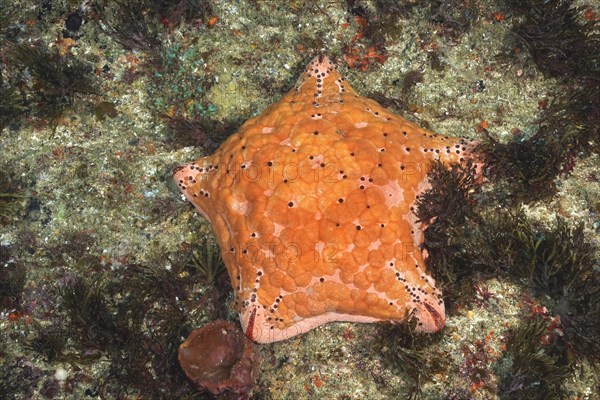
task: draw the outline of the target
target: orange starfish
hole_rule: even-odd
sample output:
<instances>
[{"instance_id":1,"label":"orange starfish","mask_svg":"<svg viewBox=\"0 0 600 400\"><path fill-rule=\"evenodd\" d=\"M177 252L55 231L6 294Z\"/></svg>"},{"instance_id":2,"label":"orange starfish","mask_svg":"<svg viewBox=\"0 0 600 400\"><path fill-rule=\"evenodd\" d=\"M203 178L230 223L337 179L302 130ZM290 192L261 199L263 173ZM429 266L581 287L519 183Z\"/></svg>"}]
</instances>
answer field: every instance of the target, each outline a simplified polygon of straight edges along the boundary
<instances>
[{"instance_id":1,"label":"orange starfish","mask_svg":"<svg viewBox=\"0 0 600 400\"><path fill-rule=\"evenodd\" d=\"M257 342L266 343L286 339L332 321L368 322L417 320L416 330L434 333L445 325L445 311L441 293L425 270L419 247L423 240L422 228L413 211L416 197L428 187L427 174L433 159L456 163L469 155L472 146L467 140L434 134L388 111L376 102L360 96L347 84L327 56L318 56L308 66L295 88L261 114L249 120L213 154L174 169L174 178L184 194L211 224L218 239L235 294L242 326L247 336Z\"/></svg>"}]
</instances>

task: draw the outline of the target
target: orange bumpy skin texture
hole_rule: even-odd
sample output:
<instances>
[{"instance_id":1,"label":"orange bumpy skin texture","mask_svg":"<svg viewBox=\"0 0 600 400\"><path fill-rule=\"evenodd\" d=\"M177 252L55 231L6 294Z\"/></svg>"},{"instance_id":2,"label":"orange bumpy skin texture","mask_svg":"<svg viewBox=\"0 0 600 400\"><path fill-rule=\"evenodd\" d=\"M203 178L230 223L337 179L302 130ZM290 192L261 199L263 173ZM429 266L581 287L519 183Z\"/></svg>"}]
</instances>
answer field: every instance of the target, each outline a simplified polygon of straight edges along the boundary
<instances>
[{"instance_id":1,"label":"orange bumpy skin texture","mask_svg":"<svg viewBox=\"0 0 600 400\"><path fill-rule=\"evenodd\" d=\"M358 95L344 80L328 57L318 56L310 63L294 89L258 116L249 120L212 155L176 168L174 178L184 194L210 222L218 239L234 290L242 326L247 336L260 344L286 339L332 321L372 322L417 320L416 330L434 333L445 325L445 311L441 293L425 270L419 246L423 240L422 228L413 212L416 197L428 187L426 175L434 158L457 163L469 155L472 145L468 140L434 134L388 111L376 102Z\"/></svg>"}]
</instances>

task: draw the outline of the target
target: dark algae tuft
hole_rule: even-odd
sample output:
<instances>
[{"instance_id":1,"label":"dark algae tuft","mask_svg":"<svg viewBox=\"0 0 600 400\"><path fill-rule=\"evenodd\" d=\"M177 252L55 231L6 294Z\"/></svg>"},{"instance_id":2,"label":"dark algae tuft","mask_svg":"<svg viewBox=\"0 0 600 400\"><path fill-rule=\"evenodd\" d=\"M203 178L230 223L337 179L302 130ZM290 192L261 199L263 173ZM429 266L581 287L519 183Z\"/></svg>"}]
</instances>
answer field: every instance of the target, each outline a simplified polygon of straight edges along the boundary
<instances>
[{"instance_id":1,"label":"dark algae tuft","mask_svg":"<svg viewBox=\"0 0 600 400\"><path fill-rule=\"evenodd\" d=\"M551 198L556 192L555 178L562 173L569 174L573 167L570 163L580 154L597 153L600 136L597 122L600 117L600 81L588 83L569 83L574 86L568 94L557 96L552 105L541 115L538 131L531 136L512 140L507 143L502 143L486 131L480 148L486 161L485 173L505 188L507 193L503 195L509 202L542 200Z\"/></svg>"},{"instance_id":2,"label":"dark algae tuft","mask_svg":"<svg viewBox=\"0 0 600 400\"><path fill-rule=\"evenodd\" d=\"M13 105L9 110L16 116L25 112L15 114L15 110L22 111L21 107L25 108L26 112L49 122L50 126L56 128L58 121L66 109L72 106L76 96L96 95L100 94L96 81L91 75L92 70L91 66L75 58L65 56L46 50L43 43L33 47L27 43L15 43L7 42L6 56L10 63L11 67L20 78L14 85L18 85L22 101L20 106ZM25 77L31 76L30 80Z\"/></svg>"},{"instance_id":3,"label":"dark algae tuft","mask_svg":"<svg viewBox=\"0 0 600 400\"><path fill-rule=\"evenodd\" d=\"M600 362L600 273L598 269L597 248L587 241L583 234L583 225L570 229L563 220L557 219L556 228L550 231L532 232L530 227L523 229L518 238L522 254L520 255L521 261L513 267L513 272L527 281L534 292L540 299L550 299L547 306L560 317L560 326L564 331L564 339L576 358L587 358L594 362Z\"/></svg>"},{"instance_id":4,"label":"dark algae tuft","mask_svg":"<svg viewBox=\"0 0 600 400\"><path fill-rule=\"evenodd\" d=\"M103 23L102 27L105 32L127 50L137 50L155 54L160 48L161 42L159 38L159 28L156 16L148 13L149 7L149 2L142 0L123 0L119 1L101 1L97 3L99 14L103 19Z\"/></svg>"},{"instance_id":5,"label":"dark algae tuft","mask_svg":"<svg viewBox=\"0 0 600 400\"><path fill-rule=\"evenodd\" d=\"M565 346L555 343L544 343L543 338L548 328L548 322L540 317L525 322L522 326L511 330L508 334L508 349L498 363L498 367L507 369L499 385L499 399L524 400L565 399L569 397L564 385L571 372Z\"/></svg>"},{"instance_id":6,"label":"dark algae tuft","mask_svg":"<svg viewBox=\"0 0 600 400\"><path fill-rule=\"evenodd\" d=\"M445 295L451 306L454 299L470 285L470 280L487 271L484 266L475 262L468 253L469 238L474 238L481 217L475 205L479 186L475 173L475 168L471 162L464 165L455 164L450 166L437 162L433 167L429 175L431 188L418 197L416 216L422 221L429 225L425 231L425 240L423 247L429 254L429 263L436 281L441 281L446 288Z\"/></svg>"},{"instance_id":7,"label":"dark algae tuft","mask_svg":"<svg viewBox=\"0 0 600 400\"><path fill-rule=\"evenodd\" d=\"M25 283L26 277L26 270L24 265L13 257L10 247L0 245L0 304L3 308L7 308L13 310L20 310L21 306L21 298Z\"/></svg>"},{"instance_id":8,"label":"dark algae tuft","mask_svg":"<svg viewBox=\"0 0 600 400\"><path fill-rule=\"evenodd\" d=\"M132 388L153 398L160 399L196 397L177 364L178 347L186 331L190 328L183 310L181 301L187 301L189 288L192 282L184 271L186 267L176 267L174 271L169 271L157 265L141 265L131 264L126 266L122 273L104 273L93 278L78 276L68 276L64 278L65 284L60 290L60 310L69 317L66 331L55 326L46 327L43 331L39 328L28 346L41 353L48 359L58 358L79 364L105 356L111 365L100 381L98 392L104 396L108 393L123 395ZM76 350L63 348L66 336L75 342ZM160 375L162 379L156 380L155 375ZM84 349L87 355L80 354Z\"/></svg>"},{"instance_id":9,"label":"dark algae tuft","mask_svg":"<svg viewBox=\"0 0 600 400\"><path fill-rule=\"evenodd\" d=\"M584 10L573 7L571 1L548 1L540 0L518 1L512 0L507 2L514 12L524 19L513 28L521 43L527 48L541 72L548 76L560 78L567 77L571 78L590 77L600 69L599 61L600 37L594 30L598 27L598 21L593 20L582 23L578 21L578 15Z\"/></svg>"},{"instance_id":10,"label":"dark algae tuft","mask_svg":"<svg viewBox=\"0 0 600 400\"><path fill-rule=\"evenodd\" d=\"M423 399L422 388L423 383L433 380L435 374L444 370L446 364L443 358L438 356L430 357L430 347L439 341L443 335L438 333L434 334L419 334L414 332L414 323L398 325L383 325L378 331L378 339L375 345L376 351L381 354L385 363L391 368L407 375L410 379L403 398L412 400Z\"/></svg>"},{"instance_id":11,"label":"dark algae tuft","mask_svg":"<svg viewBox=\"0 0 600 400\"><path fill-rule=\"evenodd\" d=\"M63 326L57 323L49 325L42 325L40 322L34 321L34 336L25 346L30 349L43 355L47 362L52 362L58 359L64 359L63 353L68 337L68 333Z\"/></svg>"},{"instance_id":12,"label":"dark algae tuft","mask_svg":"<svg viewBox=\"0 0 600 400\"><path fill-rule=\"evenodd\" d=\"M476 179L476 171L471 161L464 165L456 164L448 166L436 161L430 173L431 189L420 196L417 202L417 210L416 214L419 220L429 225L434 219L444 224L458 224L475 217L473 210L474 197L479 188Z\"/></svg>"},{"instance_id":13,"label":"dark algae tuft","mask_svg":"<svg viewBox=\"0 0 600 400\"><path fill-rule=\"evenodd\" d=\"M533 0L528 2L512 1L508 3L512 10L524 20L513 28L517 41L527 49L538 69L545 75L559 79L559 86L554 94L552 103L541 115L537 132L529 137L521 137L506 143L502 143L484 130L485 137L481 149L485 153L488 174L505 183L510 197L517 200L532 201L550 198L556 191L554 180L559 173L569 173L573 167L570 163L580 153L598 153L600 142L600 129L597 124L600 117L600 38L597 19L582 23L576 17L583 10L572 7L571 2Z\"/></svg>"},{"instance_id":14,"label":"dark algae tuft","mask_svg":"<svg viewBox=\"0 0 600 400\"><path fill-rule=\"evenodd\" d=\"M6 170L0 171L0 226L7 224L18 216L25 208L25 206L29 197L24 190L21 189L19 184L8 174Z\"/></svg>"}]
</instances>

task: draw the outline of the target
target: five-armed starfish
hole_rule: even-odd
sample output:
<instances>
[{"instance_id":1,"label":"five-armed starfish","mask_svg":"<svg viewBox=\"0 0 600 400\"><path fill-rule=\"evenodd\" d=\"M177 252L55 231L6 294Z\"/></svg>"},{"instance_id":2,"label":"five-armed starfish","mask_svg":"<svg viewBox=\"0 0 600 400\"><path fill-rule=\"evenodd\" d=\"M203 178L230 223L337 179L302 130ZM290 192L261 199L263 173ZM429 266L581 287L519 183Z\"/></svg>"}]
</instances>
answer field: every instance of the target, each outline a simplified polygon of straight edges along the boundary
<instances>
[{"instance_id":1,"label":"five-armed starfish","mask_svg":"<svg viewBox=\"0 0 600 400\"><path fill-rule=\"evenodd\" d=\"M218 239L236 296L242 326L247 336L257 342L266 343L286 339L331 321L371 322L416 319L418 331L435 332L445 325L445 311L441 293L425 270L419 247L423 240L422 228L413 211L417 196L428 187L427 175L432 159L460 163L472 148L467 140L432 133L388 111L376 102L358 95L337 71L335 66L326 56L318 56L308 66L295 88L258 116L249 120L212 155L176 168L174 178L184 194L210 222Z\"/></svg>"}]
</instances>

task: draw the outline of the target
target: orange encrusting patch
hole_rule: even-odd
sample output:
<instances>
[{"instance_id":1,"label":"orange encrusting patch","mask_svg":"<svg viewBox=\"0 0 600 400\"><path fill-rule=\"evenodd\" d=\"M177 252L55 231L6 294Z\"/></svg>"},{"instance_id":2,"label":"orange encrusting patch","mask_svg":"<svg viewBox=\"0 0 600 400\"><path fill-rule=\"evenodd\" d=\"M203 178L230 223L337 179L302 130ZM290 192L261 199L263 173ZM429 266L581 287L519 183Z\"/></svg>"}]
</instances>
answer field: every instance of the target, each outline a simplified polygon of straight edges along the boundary
<instances>
[{"instance_id":1,"label":"orange encrusting patch","mask_svg":"<svg viewBox=\"0 0 600 400\"><path fill-rule=\"evenodd\" d=\"M419 246L424 238L413 209L417 195L428 187L426 176L433 159L457 163L470 155L471 147L467 140L434 134L388 111L372 100L360 96L347 84L327 57L319 56L312 61L294 89L258 116L249 120L213 154L177 168L173 177L185 195L213 225L236 295L242 325L249 337L258 342L265 343L286 339L331 321L373 322L378 321L402 321L416 317L418 330L432 332L443 328L445 315L441 293L426 273Z\"/></svg>"}]
</instances>

